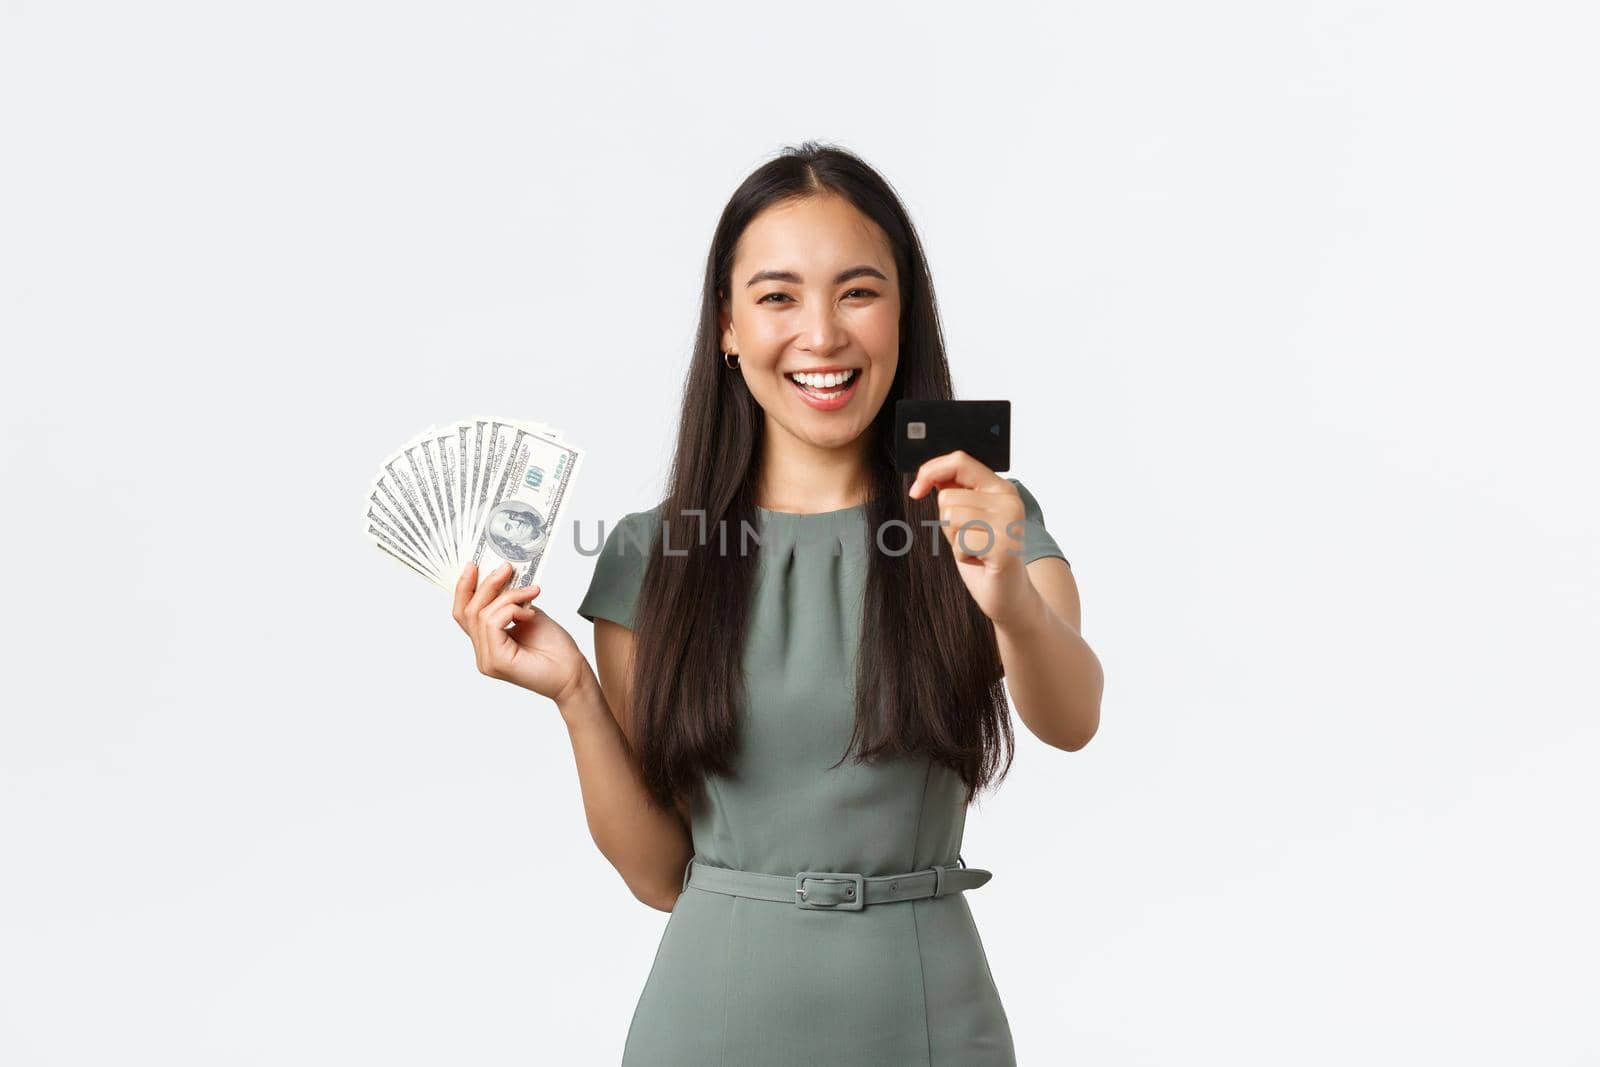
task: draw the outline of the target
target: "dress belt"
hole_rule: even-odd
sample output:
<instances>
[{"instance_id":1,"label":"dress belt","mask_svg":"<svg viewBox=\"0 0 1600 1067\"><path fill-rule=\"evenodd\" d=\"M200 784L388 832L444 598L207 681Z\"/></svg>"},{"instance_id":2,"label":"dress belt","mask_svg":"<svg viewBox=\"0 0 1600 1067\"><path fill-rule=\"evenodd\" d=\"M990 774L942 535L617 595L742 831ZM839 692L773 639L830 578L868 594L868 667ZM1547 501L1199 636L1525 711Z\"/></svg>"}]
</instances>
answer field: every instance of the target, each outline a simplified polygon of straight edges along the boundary
<instances>
[{"instance_id":1,"label":"dress belt","mask_svg":"<svg viewBox=\"0 0 1600 1067\"><path fill-rule=\"evenodd\" d=\"M705 864L692 857L686 866L682 889L693 887L722 894L793 904L804 910L859 911L866 905L945 896L980 886L992 879L991 871L967 867L958 855L958 866L936 866L902 874L865 877L860 873L806 870L791 876L727 868Z\"/></svg>"}]
</instances>

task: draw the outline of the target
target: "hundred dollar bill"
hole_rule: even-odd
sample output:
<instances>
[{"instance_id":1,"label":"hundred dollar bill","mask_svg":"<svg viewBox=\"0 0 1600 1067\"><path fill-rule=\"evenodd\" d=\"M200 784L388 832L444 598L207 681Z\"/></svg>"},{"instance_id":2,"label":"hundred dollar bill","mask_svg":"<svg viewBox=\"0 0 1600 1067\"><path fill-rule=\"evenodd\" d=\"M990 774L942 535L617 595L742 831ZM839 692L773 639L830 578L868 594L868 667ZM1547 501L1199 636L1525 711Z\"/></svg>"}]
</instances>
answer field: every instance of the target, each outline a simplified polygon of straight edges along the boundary
<instances>
[{"instance_id":1,"label":"hundred dollar bill","mask_svg":"<svg viewBox=\"0 0 1600 1067\"><path fill-rule=\"evenodd\" d=\"M469 497L471 475L470 458L470 434L472 423L462 419L451 425L450 429L455 467L452 480L458 512L458 525L456 547L456 557L458 561L464 557L466 546L466 526L468 522L467 506Z\"/></svg>"},{"instance_id":2,"label":"hundred dollar bill","mask_svg":"<svg viewBox=\"0 0 1600 1067\"><path fill-rule=\"evenodd\" d=\"M558 527L562 509L581 464L583 451L549 434L547 427L495 418L484 418L488 446L485 451L470 561L477 563L479 576L488 574L505 562L512 565L512 577L505 588L523 588L536 582Z\"/></svg>"},{"instance_id":3,"label":"hundred dollar bill","mask_svg":"<svg viewBox=\"0 0 1600 1067\"><path fill-rule=\"evenodd\" d=\"M544 424L487 416L477 416L467 421L471 426L473 477L471 490L465 507L469 520L457 569L464 565L476 546L481 529L481 522L490 506L489 489L503 467L511 432L520 430L561 443L559 433Z\"/></svg>"},{"instance_id":4,"label":"hundred dollar bill","mask_svg":"<svg viewBox=\"0 0 1600 1067\"><path fill-rule=\"evenodd\" d=\"M387 555L434 584L447 589L453 588L444 583L390 536L390 532L383 529L381 523L372 520L367 527L367 532L372 541Z\"/></svg>"},{"instance_id":5,"label":"hundred dollar bill","mask_svg":"<svg viewBox=\"0 0 1600 1067\"><path fill-rule=\"evenodd\" d=\"M449 565L449 556L439 539L436 508L421 472L422 464L417 442L413 439L383 463L379 485L386 490L391 499L396 500L409 528L419 538L421 551L433 567L446 571Z\"/></svg>"},{"instance_id":6,"label":"hundred dollar bill","mask_svg":"<svg viewBox=\"0 0 1600 1067\"><path fill-rule=\"evenodd\" d=\"M363 496L362 533L390 558L441 588L452 591L467 559L478 563L481 575L508 561L512 563L514 588L536 581L581 461L583 451L563 440L560 430L542 423L483 416L428 427L386 458Z\"/></svg>"},{"instance_id":7,"label":"hundred dollar bill","mask_svg":"<svg viewBox=\"0 0 1600 1067\"><path fill-rule=\"evenodd\" d=\"M461 519L459 512L460 502L456 496L453 480L456 458L454 453L453 436L447 429L430 429L420 443L422 453L440 510L441 539L448 550L451 564L460 559L461 536L458 529Z\"/></svg>"},{"instance_id":8,"label":"hundred dollar bill","mask_svg":"<svg viewBox=\"0 0 1600 1067\"><path fill-rule=\"evenodd\" d=\"M363 505L363 527L369 538L388 553L402 557L402 561L437 583L444 577L436 565L431 562L424 546L425 538L401 499L381 475L370 484Z\"/></svg>"}]
</instances>

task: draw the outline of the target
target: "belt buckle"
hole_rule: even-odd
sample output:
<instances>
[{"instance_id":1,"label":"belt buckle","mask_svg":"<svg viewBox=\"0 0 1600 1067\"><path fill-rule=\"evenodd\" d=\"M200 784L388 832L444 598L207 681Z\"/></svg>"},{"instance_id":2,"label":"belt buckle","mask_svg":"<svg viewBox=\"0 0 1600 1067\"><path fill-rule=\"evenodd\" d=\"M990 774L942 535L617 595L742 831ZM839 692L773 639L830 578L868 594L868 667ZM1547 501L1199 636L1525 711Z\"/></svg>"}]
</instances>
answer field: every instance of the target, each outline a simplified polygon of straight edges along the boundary
<instances>
[{"instance_id":1,"label":"belt buckle","mask_svg":"<svg viewBox=\"0 0 1600 1067\"><path fill-rule=\"evenodd\" d=\"M804 910L839 910L860 911L864 906L864 875L852 872L817 871L802 871L797 874L795 886L797 907ZM851 883L851 888L846 890L844 901L831 903L815 903L808 899L808 890L805 884L808 879L818 881Z\"/></svg>"}]
</instances>

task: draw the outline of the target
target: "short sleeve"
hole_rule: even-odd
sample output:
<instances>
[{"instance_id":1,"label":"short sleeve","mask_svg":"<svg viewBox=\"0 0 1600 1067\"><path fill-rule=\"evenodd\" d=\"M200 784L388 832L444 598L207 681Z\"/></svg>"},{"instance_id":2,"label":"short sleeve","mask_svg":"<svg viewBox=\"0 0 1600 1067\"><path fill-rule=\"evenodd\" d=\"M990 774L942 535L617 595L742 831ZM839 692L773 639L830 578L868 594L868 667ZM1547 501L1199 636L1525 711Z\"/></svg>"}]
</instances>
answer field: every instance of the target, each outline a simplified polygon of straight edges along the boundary
<instances>
[{"instance_id":1,"label":"short sleeve","mask_svg":"<svg viewBox=\"0 0 1600 1067\"><path fill-rule=\"evenodd\" d=\"M595 566L589 587L577 610L579 615L592 622L597 618L605 618L632 629L636 598L643 582L651 545L649 513L628 513L610 530L600 551L595 558Z\"/></svg>"},{"instance_id":2,"label":"short sleeve","mask_svg":"<svg viewBox=\"0 0 1600 1067\"><path fill-rule=\"evenodd\" d=\"M1007 478L1017 489L1024 504L1025 512L1023 524L1023 560L1025 564L1041 558L1050 557L1060 558L1070 566L1070 562L1045 525L1042 510L1036 498L1020 481L1014 478Z\"/></svg>"}]
</instances>

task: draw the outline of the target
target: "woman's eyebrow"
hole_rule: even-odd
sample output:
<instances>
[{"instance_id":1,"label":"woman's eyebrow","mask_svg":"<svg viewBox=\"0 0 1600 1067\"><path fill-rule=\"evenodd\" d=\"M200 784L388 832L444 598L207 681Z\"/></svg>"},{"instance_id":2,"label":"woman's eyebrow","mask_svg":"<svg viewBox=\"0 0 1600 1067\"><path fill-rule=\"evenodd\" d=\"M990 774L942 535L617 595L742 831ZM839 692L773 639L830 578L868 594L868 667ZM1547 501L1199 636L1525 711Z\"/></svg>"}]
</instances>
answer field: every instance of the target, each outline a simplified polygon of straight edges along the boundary
<instances>
[{"instance_id":1,"label":"woman's eyebrow","mask_svg":"<svg viewBox=\"0 0 1600 1067\"><path fill-rule=\"evenodd\" d=\"M779 281L799 284L803 281L798 274L792 271L772 270L762 270L753 275L746 283L747 288L765 280ZM886 282L887 278L882 272L869 265L862 264L846 269L835 276L832 284L838 285L853 278L864 276L874 277Z\"/></svg>"}]
</instances>

